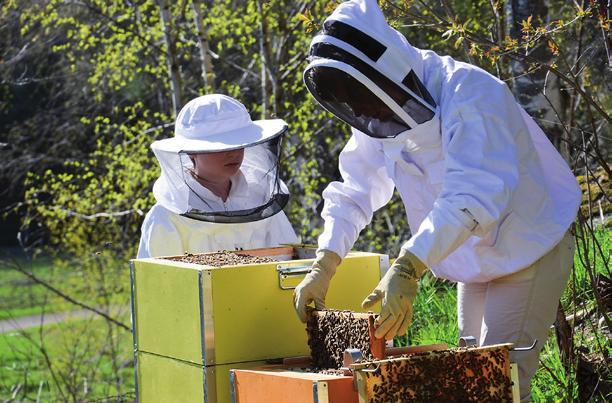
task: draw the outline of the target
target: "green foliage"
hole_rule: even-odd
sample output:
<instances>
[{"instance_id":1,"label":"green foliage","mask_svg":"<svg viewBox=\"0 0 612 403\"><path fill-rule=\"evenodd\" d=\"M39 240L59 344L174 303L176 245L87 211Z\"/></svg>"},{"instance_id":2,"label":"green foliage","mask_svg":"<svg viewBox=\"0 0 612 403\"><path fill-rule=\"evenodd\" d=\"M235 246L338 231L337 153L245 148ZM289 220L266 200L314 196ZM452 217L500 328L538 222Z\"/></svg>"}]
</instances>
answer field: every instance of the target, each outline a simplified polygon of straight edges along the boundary
<instances>
[{"instance_id":1,"label":"green foliage","mask_svg":"<svg viewBox=\"0 0 612 403\"><path fill-rule=\"evenodd\" d=\"M60 0L50 0L36 5L21 14L22 34L26 35L30 31L42 31L48 35L55 31L64 32L65 36L56 42L51 49L54 53L61 54L73 74L85 74L89 89L96 102L102 102L107 93L124 91L129 83L147 78L152 82L165 83L165 64L156 64L157 56L163 52L158 43L162 35L158 12L154 1L139 2L136 14L129 3L117 1L112 2L95 0L68 3ZM143 66L143 59L150 62Z\"/></svg>"},{"instance_id":2,"label":"green foliage","mask_svg":"<svg viewBox=\"0 0 612 403\"><path fill-rule=\"evenodd\" d=\"M80 129L96 140L96 150L86 159L75 160L42 175L31 175L26 182L29 219L45 223L55 244L62 244L71 253L78 253L88 246L111 242L122 248L127 239L134 240L138 235L138 219L112 215L127 211L145 212L154 200L147 194L158 170L146 148L154 136L140 136L136 133L171 120L166 49L162 42L163 29L156 1L145 1L133 6L119 0L109 2L93 0L75 3L50 0L23 8L21 16L21 34L56 35L52 51L64 60L73 73L83 77L83 85L94 101L112 99L112 107L102 114L84 115L79 124ZM290 1L267 2L245 1L243 7L236 7L233 0L223 0L207 7L203 22L215 56L214 63L217 90L237 97L247 105L255 116L285 118L290 124L290 133L285 142L283 165L286 180L294 196L287 210L305 242L313 242L320 231L321 190L331 181L338 178L337 156L349 134L347 127L322 110L308 94L301 80L307 48L313 32L337 2L316 0L307 7ZM432 2L404 3L382 2L391 22L415 44L469 59L477 54L482 67L496 72L503 53L516 51L521 44L505 37L495 44L479 41L486 34L496 30L502 10L486 2L459 2L450 10ZM172 35L185 81L185 93L202 94L193 11L187 3L170 6ZM364 231L356 248L368 250L395 250L408 233L401 203L397 197L377 214L371 226ZM562 45L560 36L574 27L567 22L567 14L577 10L560 8L562 17L541 27L529 18L521 23L525 41L548 40ZM138 118L130 117L125 105L142 111ZM579 11L577 18L590 18L594 10ZM429 22L424 29L409 27ZM39 200L41 194L51 197L46 202ZM140 140L130 143L130 135ZM92 218L99 213L111 215ZM496 12L496 18L486 18ZM125 148L117 142L131 145Z\"/></svg>"},{"instance_id":3,"label":"green foliage","mask_svg":"<svg viewBox=\"0 0 612 403\"><path fill-rule=\"evenodd\" d=\"M576 383L572 382L573 376L566 373L566 369L562 362L555 344L555 335L551 334L540 355L541 364L532 382L532 401L537 402L560 401L577 401L578 392Z\"/></svg>"},{"instance_id":4,"label":"green foliage","mask_svg":"<svg viewBox=\"0 0 612 403\"><path fill-rule=\"evenodd\" d=\"M144 213L153 201L150 186L159 174L158 168L152 159L148 147L155 134L160 132L162 128L150 126L163 118L162 114L149 112L140 103L121 109L117 108L111 117L82 118L80 122L90 129L97 138L98 149L85 161L67 161L60 172L46 171L42 176L30 175L27 179L26 201L30 214L26 219L25 224L32 220L39 220L45 223L50 233L49 244L55 252L69 256L81 256L85 253L101 252L102 248L113 250L117 253L127 252L128 256L134 253L138 227ZM125 232L126 228L131 228L130 232Z\"/></svg>"}]
</instances>

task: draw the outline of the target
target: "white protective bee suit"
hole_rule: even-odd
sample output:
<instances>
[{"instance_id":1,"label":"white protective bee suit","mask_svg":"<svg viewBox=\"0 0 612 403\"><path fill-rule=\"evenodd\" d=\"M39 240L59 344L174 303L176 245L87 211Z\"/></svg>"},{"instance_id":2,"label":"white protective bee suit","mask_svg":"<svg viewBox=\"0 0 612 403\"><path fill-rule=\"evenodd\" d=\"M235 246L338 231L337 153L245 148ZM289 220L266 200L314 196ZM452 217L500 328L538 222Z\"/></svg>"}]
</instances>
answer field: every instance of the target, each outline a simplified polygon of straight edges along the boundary
<instances>
[{"instance_id":1,"label":"white protective bee suit","mask_svg":"<svg viewBox=\"0 0 612 403\"><path fill-rule=\"evenodd\" d=\"M138 258L166 256L226 250L235 250L271 247L286 243L295 243L299 240L282 209L288 200L288 190L278 176L278 154L280 150L280 140L288 126L281 119L252 121L245 107L237 101L224 95L214 94L197 98L189 102L179 113L175 127L175 137L154 142L151 146L161 166L161 175L154 185L153 192L157 202L147 214L143 223ZM189 154L225 151L245 148L244 159L239 171L231 178L231 189L225 201L198 182L192 175L193 165Z\"/></svg>"},{"instance_id":2,"label":"white protective bee suit","mask_svg":"<svg viewBox=\"0 0 612 403\"><path fill-rule=\"evenodd\" d=\"M311 61L304 73L305 82L313 96L327 109L352 126L352 136L340 154L341 182L332 182L323 193L325 203L322 215L326 224L317 246L344 257L353 245L362 229L371 221L373 212L388 203L396 187L404 204L412 236L404 247L425 263L436 276L459 282L459 325L461 334L475 336L482 345L513 341L518 346L530 345L535 337L543 347L572 263L573 241L566 234L576 215L581 198L581 191L570 169L536 123L518 104L504 83L480 68L411 46L403 36L388 25L375 0L356 0L342 3L325 22L323 32L313 39L310 51ZM392 122L379 122L375 119L366 119L341 100L334 102L319 95L316 81L308 79L318 70L335 69L343 71L371 91L373 100L386 104L396 116ZM519 364L522 397L529 400L529 383L537 367L539 347L528 353L516 353L513 357ZM379 84L387 79L410 97L409 102L400 106Z\"/></svg>"}]
</instances>

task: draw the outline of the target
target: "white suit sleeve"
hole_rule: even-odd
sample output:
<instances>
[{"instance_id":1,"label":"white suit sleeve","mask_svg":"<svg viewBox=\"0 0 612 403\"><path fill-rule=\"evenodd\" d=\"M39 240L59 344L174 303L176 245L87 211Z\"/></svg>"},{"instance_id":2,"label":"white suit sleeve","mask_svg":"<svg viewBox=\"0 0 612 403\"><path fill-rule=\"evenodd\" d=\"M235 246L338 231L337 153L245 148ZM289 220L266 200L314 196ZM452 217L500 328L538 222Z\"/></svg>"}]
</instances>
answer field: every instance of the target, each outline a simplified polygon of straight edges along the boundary
<instances>
[{"instance_id":1,"label":"white suit sleeve","mask_svg":"<svg viewBox=\"0 0 612 403\"><path fill-rule=\"evenodd\" d=\"M320 249L327 249L337 253L340 257L344 257L352 247L362 229L371 221L373 212L388 203L393 194L394 184L388 175L385 167L384 156L380 144L359 131L353 130L353 134L345 146L339 157L339 168L343 182L333 182L324 190L323 195L325 202L322 214L325 223L323 232L318 239L318 245Z\"/></svg>"},{"instance_id":2,"label":"white suit sleeve","mask_svg":"<svg viewBox=\"0 0 612 403\"><path fill-rule=\"evenodd\" d=\"M520 165L517 149L517 141L528 141L529 135L514 97L506 85L474 70L474 76L464 88L470 88L457 93L445 108L447 112L442 114L442 136L445 147L445 173L443 187L430 212L411 239L404 246L429 266L436 264L448 256L472 235L483 237L496 228L507 213L507 208L518 183Z\"/></svg>"},{"instance_id":3,"label":"white suit sleeve","mask_svg":"<svg viewBox=\"0 0 612 403\"><path fill-rule=\"evenodd\" d=\"M169 215L174 214L158 206L154 206L145 218L141 230L141 236L137 258L144 258L164 256L180 255L185 252L182 244L180 235L176 227L171 221Z\"/></svg>"}]
</instances>

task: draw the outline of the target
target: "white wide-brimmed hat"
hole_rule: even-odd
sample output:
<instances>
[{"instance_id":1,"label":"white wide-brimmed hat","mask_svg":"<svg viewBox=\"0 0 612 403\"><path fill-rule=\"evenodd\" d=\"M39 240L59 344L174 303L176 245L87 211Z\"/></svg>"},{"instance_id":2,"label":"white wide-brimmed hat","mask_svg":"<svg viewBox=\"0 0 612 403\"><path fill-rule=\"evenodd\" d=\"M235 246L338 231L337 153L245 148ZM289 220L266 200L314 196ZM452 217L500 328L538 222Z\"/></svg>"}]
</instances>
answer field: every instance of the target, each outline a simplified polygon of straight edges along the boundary
<instances>
[{"instance_id":1,"label":"white wide-brimmed hat","mask_svg":"<svg viewBox=\"0 0 612 403\"><path fill-rule=\"evenodd\" d=\"M281 119L258 120L253 121L244 105L238 101L228 96L220 94L209 94L191 100L184 106L178 115L175 125L175 137L156 141L150 146L155 150L178 153L183 152L193 152L191 153L226 151L248 147L269 140L286 131L287 125L285 121Z\"/></svg>"}]
</instances>

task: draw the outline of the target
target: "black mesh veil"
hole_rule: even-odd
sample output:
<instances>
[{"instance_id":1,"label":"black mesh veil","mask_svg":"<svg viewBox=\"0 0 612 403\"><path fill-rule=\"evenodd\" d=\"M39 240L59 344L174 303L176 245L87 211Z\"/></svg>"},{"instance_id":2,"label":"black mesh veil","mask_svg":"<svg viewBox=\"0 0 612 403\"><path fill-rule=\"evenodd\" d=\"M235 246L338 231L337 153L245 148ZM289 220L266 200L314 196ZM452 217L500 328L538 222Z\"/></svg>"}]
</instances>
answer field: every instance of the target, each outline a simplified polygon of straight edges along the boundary
<instances>
[{"instance_id":1,"label":"black mesh veil","mask_svg":"<svg viewBox=\"0 0 612 403\"><path fill-rule=\"evenodd\" d=\"M359 37L347 30L349 26L334 21L334 25L325 26L324 34L332 33L336 37L322 36L311 45L309 57L311 61L304 73L304 81L309 91L323 107L350 125L372 137L381 138L392 138L403 132L432 119L435 115L436 103L413 71L409 72L403 80L395 82L376 69L376 62L386 50L384 46L363 34ZM351 46L358 47L367 57L360 57L348 50ZM339 38L351 45L343 45Z\"/></svg>"}]
</instances>

